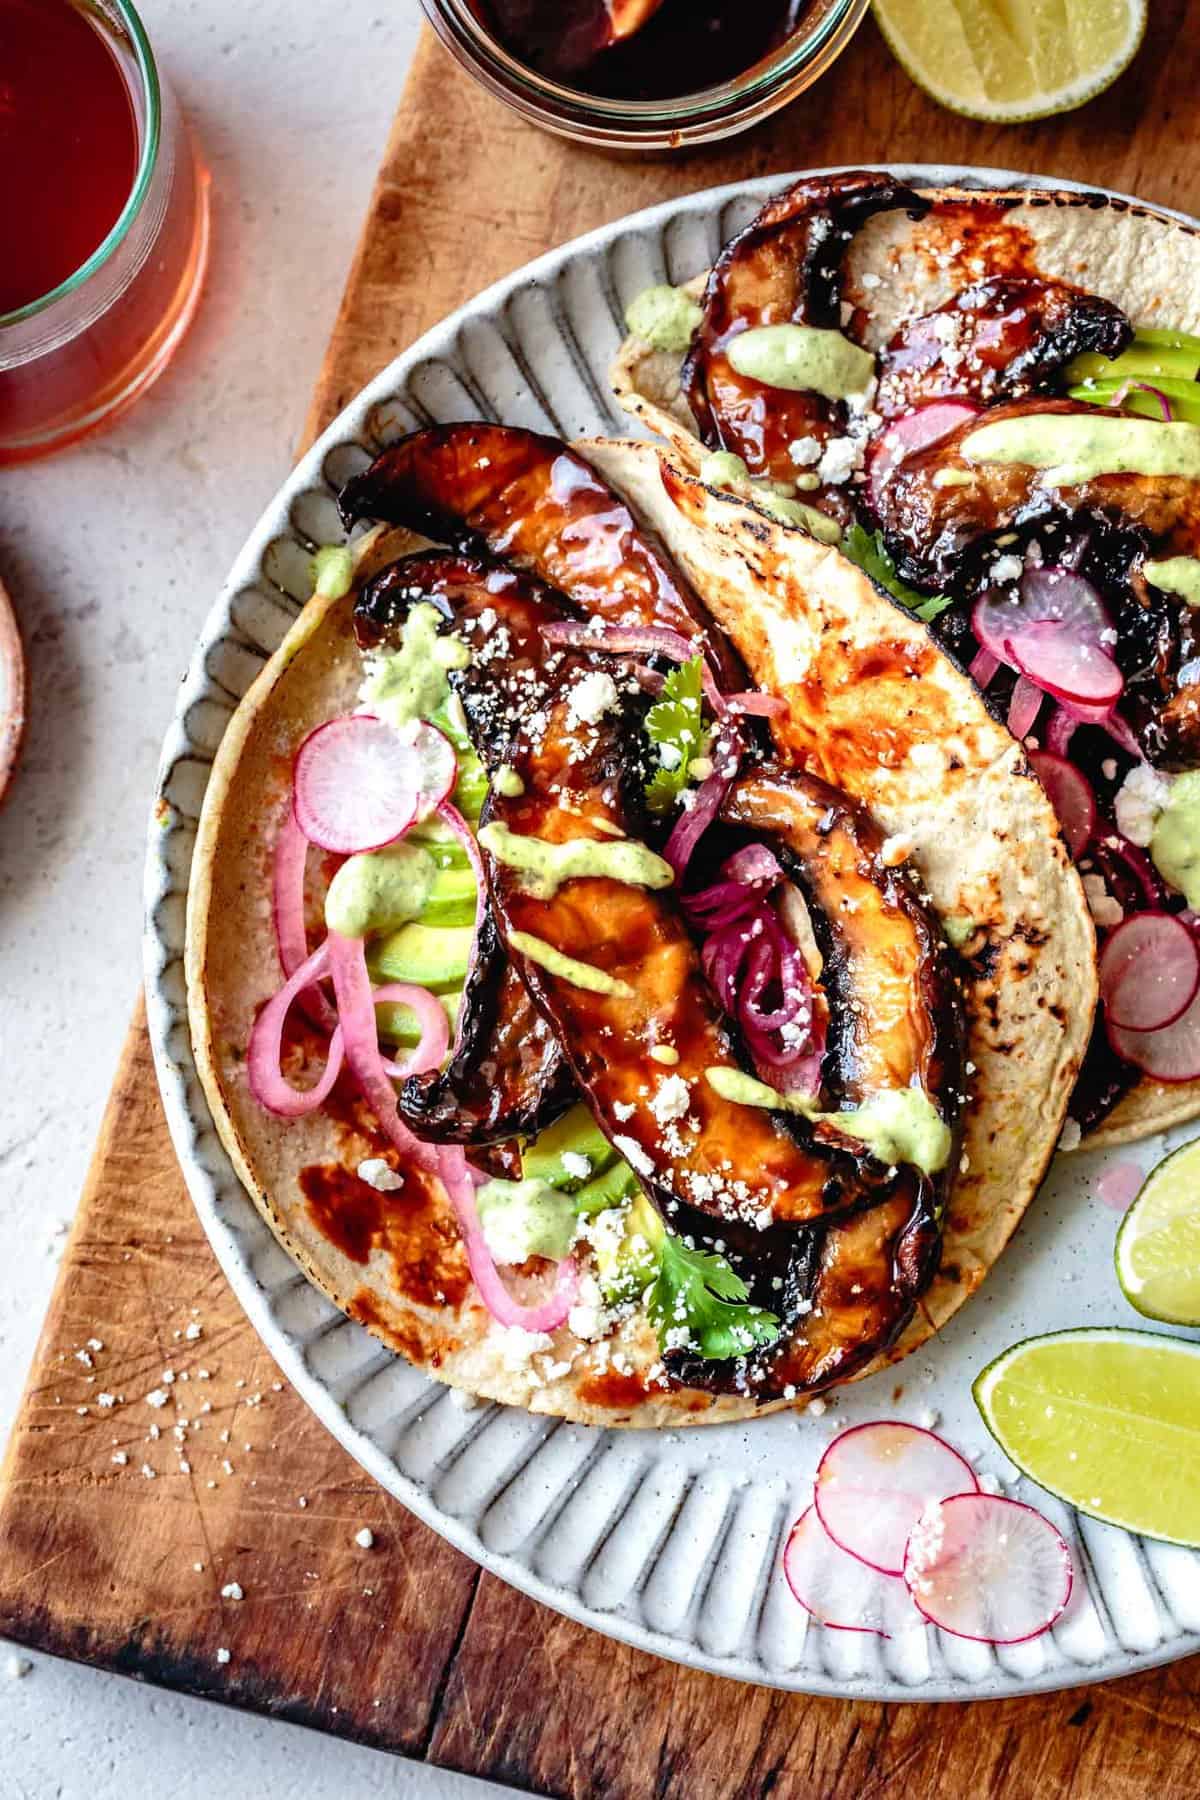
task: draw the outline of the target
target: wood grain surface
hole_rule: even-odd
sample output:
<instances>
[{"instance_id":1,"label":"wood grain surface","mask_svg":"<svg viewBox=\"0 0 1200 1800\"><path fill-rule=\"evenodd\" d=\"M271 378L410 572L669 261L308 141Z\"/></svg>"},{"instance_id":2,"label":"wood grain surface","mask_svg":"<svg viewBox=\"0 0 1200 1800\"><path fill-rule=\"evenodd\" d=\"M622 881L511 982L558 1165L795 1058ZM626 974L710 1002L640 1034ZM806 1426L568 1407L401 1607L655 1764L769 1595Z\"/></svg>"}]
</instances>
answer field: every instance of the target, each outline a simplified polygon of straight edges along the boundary
<instances>
[{"instance_id":1,"label":"wood grain surface","mask_svg":"<svg viewBox=\"0 0 1200 1800\"><path fill-rule=\"evenodd\" d=\"M481 1573L377 1489L283 1384L226 1286L187 1199L165 1130L141 1010L136 1013L0 1483L0 1633L31 1646L570 1800L766 1800L983 1795L1010 1800L1184 1800L1198 1793L1200 1665L1186 1663L1104 1687L972 1706L855 1704L783 1695L681 1670L577 1627ZM563 239L661 198L730 180L824 163L918 159L990 164L1084 178L1200 212L1194 117L1200 74L1200 0L1155 0L1150 38L1133 68L1107 96L1068 118L1001 130L958 119L931 106L892 63L870 23L836 70L787 112L748 137L676 160L609 160L534 133L468 82L429 37L422 42L394 128L309 419L310 437L397 351L477 289ZM354 1541L364 1525L375 1535L369 1550Z\"/></svg>"}]
</instances>

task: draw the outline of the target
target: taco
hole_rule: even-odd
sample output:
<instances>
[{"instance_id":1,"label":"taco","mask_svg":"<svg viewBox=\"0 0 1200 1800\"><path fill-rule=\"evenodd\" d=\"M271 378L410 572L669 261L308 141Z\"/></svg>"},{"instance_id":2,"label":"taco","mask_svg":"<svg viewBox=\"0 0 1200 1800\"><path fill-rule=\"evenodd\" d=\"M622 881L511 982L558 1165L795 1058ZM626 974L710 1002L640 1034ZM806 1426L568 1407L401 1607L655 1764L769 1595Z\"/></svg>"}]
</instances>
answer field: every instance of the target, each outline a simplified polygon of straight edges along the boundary
<instances>
[{"instance_id":1,"label":"taco","mask_svg":"<svg viewBox=\"0 0 1200 1800\"><path fill-rule=\"evenodd\" d=\"M800 181L773 198L695 282L638 295L612 377L619 400L705 480L793 518L858 561L874 581L910 607L984 690L990 709L1020 737L1060 814L1098 929L1102 1004L1072 1106L1066 1146L1119 1144L1200 1113L1200 654L1200 336L1200 230L1184 221L1117 198L1075 191L915 189L882 172L860 171Z\"/></svg>"},{"instance_id":2,"label":"taco","mask_svg":"<svg viewBox=\"0 0 1200 1800\"><path fill-rule=\"evenodd\" d=\"M486 424L420 432L387 450L341 494L346 524L374 523L353 549L321 552L317 592L229 725L207 791L189 890L187 969L192 1043L216 1128L254 1202L309 1278L386 1343L459 1390L578 1420L631 1425L725 1421L804 1401L909 1351L939 1327L983 1279L1035 1192L1056 1142L1090 1027L1095 938L1077 874L1023 752L921 625L833 548L705 485L647 444L559 441Z\"/></svg>"}]
</instances>

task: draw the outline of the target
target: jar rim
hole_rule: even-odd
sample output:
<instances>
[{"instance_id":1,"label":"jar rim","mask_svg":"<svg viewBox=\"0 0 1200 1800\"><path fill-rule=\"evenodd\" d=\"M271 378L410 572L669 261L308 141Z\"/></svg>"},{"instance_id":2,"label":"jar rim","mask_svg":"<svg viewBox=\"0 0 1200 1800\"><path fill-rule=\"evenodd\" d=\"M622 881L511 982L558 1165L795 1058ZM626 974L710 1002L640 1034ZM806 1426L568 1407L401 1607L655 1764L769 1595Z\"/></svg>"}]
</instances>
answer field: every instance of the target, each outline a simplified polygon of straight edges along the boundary
<instances>
[{"instance_id":1,"label":"jar rim","mask_svg":"<svg viewBox=\"0 0 1200 1800\"><path fill-rule=\"evenodd\" d=\"M681 143L747 124L790 97L799 77L816 78L848 42L867 9L870 0L824 0L806 28L804 21L774 52L726 82L687 94L658 100L628 100L590 94L544 77L513 56L491 33L466 0L420 0L438 36L486 87L546 127L593 141L653 148L656 142Z\"/></svg>"},{"instance_id":2,"label":"jar rim","mask_svg":"<svg viewBox=\"0 0 1200 1800\"><path fill-rule=\"evenodd\" d=\"M161 134L161 93L157 67L146 30L131 0L85 0L82 8L112 26L116 23L125 28L139 74L145 106L138 165L131 191L119 216L91 255L56 287L19 308L0 314L0 329L31 319L80 289L109 260L125 238L144 204L157 161Z\"/></svg>"}]
</instances>

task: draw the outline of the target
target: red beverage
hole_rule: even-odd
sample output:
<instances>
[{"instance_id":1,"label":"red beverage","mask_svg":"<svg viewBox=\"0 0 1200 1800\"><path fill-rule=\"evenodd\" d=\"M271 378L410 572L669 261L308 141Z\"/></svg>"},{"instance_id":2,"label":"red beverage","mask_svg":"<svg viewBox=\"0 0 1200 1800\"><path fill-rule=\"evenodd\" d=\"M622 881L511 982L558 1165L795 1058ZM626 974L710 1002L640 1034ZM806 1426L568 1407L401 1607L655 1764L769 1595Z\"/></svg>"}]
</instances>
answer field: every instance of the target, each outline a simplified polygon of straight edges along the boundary
<instances>
[{"instance_id":1,"label":"red beverage","mask_svg":"<svg viewBox=\"0 0 1200 1800\"><path fill-rule=\"evenodd\" d=\"M0 464L45 454L106 423L149 386L168 363L192 317L207 257L208 181L130 0L0 0Z\"/></svg>"},{"instance_id":2,"label":"red beverage","mask_svg":"<svg viewBox=\"0 0 1200 1800\"><path fill-rule=\"evenodd\" d=\"M110 45L85 15L66 0L0 0L0 314L11 312L51 292L83 265L114 227L132 191L138 162L138 135L132 95Z\"/></svg>"}]
</instances>

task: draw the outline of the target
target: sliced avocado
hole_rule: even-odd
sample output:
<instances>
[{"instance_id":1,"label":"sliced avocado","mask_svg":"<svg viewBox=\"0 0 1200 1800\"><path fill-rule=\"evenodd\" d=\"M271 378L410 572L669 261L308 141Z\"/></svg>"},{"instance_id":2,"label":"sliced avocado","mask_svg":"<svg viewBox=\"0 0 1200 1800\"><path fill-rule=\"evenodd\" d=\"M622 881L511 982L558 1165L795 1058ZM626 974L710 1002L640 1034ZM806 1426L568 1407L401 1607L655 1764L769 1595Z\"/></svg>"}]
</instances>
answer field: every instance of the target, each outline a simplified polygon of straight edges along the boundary
<instances>
[{"instance_id":1,"label":"sliced avocado","mask_svg":"<svg viewBox=\"0 0 1200 1800\"><path fill-rule=\"evenodd\" d=\"M609 1168L585 1184L573 1196L576 1213L585 1216L591 1216L617 1206L638 1192L637 1178L630 1166L620 1158Z\"/></svg>"},{"instance_id":2,"label":"sliced avocado","mask_svg":"<svg viewBox=\"0 0 1200 1800\"><path fill-rule=\"evenodd\" d=\"M476 908L477 890L473 873L467 865L460 868L439 869L433 877L420 917L423 924L445 926L464 926L473 924Z\"/></svg>"},{"instance_id":3,"label":"sliced avocado","mask_svg":"<svg viewBox=\"0 0 1200 1800\"><path fill-rule=\"evenodd\" d=\"M522 1171L525 1178L542 1180L555 1187L575 1188L605 1168L614 1160L615 1152L596 1124L589 1109L582 1103L578 1103L525 1147L522 1158ZM586 1176L570 1170L562 1161L565 1152L588 1158L589 1170Z\"/></svg>"},{"instance_id":4,"label":"sliced avocado","mask_svg":"<svg viewBox=\"0 0 1200 1800\"><path fill-rule=\"evenodd\" d=\"M1098 352L1084 352L1068 366L1068 380L1073 383L1111 380L1118 384L1126 379L1142 379L1158 384L1159 377L1194 380L1200 367L1200 347L1195 340L1168 343L1148 341L1139 333L1133 344L1116 358L1109 358ZM1181 334L1155 334L1177 337Z\"/></svg>"},{"instance_id":5,"label":"sliced avocado","mask_svg":"<svg viewBox=\"0 0 1200 1800\"><path fill-rule=\"evenodd\" d=\"M382 1041L409 1049L419 1042L421 1033L414 1014L409 1008L397 1003L385 1002L376 1007L377 1032ZM447 1014L452 1032L455 1028L462 997L461 988L437 996Z\"/></svg>"},{"instance_id":6,"label":"sliced avocado","mask_svg":"<svg viewBox=\"0 0 1200 1800\"><path fill-rule=\"evenodd\" d=\"M652 1205L639 1188L625 1215L622 1234L612 1249L603 1242L594 1246L597 1278L605 1301L612 1304L635 1298L655 1279L665 1228Z\"/></svg>"},{"instance_id":7,"label":"sliced avocado","mask_svg":"<svg viewBox=\"0 0 1200 1800\"><path fill-rule=\"evenodd\" d=\"M1169 402L1173 421L1191 423L1200 422L1200 382L1167 377L1147 376L1147 386L1129 385L1129 381L1097 380L1068 389L1068 397L1097 405L1111 406L1119 396L1124 410L1157 420L1162 420L1161 395Z\"/></svg>"},{"instance_id":8,"label":"sliced avocado","mask_svg":"<svg viewBox=\"0 0 1200 1800\"><path fill-rule=\"evenodd\" d=\"M467 818L473 822L479 818L488 790L488 777L481 764L476 761L473 767L461 764L453 796L454 802Z\"/></svg>"},{"instance_id":9,"label":"sliced avocado","mask_svg":"<svg viewBox=\"0 0 1200 1800\"><path fill-rule=\"evenodd\" d=\"M466 976L473 937L472 926L441 926L410 923L382 938L371 947L368 958L370 972L374 983L406 982L436 990L445 990L462 985Z\"/></svg>"}]
</instances>

